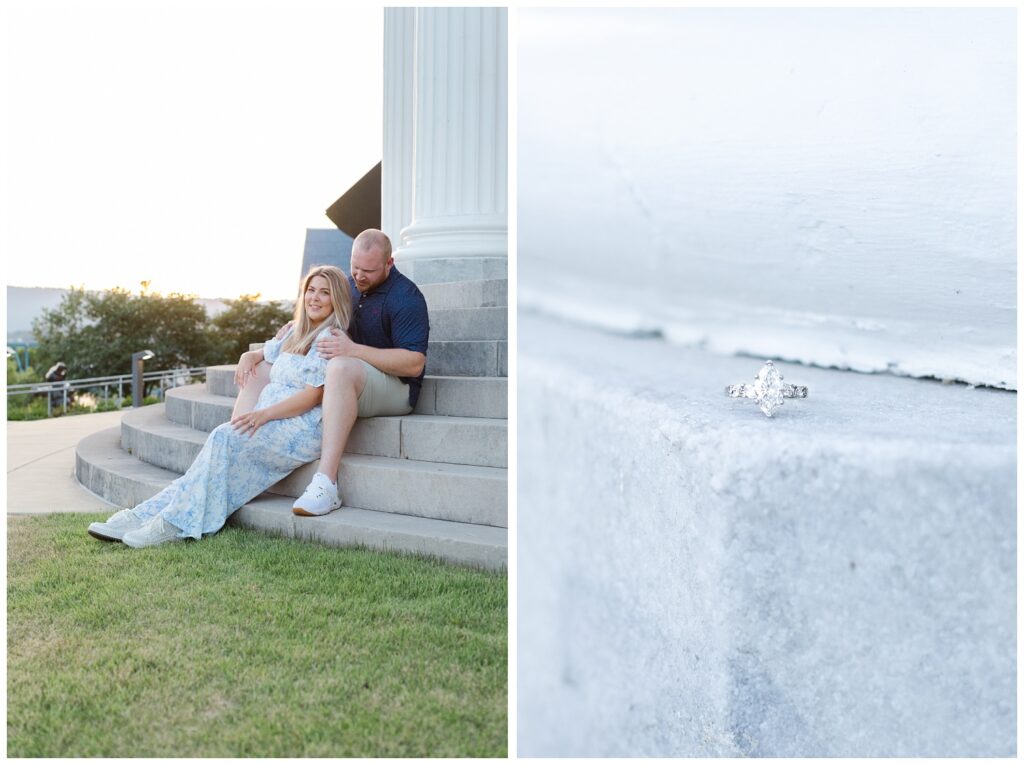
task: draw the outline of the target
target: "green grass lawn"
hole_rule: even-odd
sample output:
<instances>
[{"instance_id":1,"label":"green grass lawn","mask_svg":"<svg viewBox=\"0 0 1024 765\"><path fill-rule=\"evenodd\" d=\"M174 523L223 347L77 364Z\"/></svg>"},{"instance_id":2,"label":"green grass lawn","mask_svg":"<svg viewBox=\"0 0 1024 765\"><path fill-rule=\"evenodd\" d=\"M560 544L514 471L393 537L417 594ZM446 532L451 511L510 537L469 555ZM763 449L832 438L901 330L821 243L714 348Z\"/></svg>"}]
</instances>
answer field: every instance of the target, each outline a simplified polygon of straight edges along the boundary
<instances>
[{"instance_id":1,"label":"green grass lawn","mask_svg":"<svg viewBox=\"0 0 1024 765\"><path fill-rule=\"evenodd\" d=\"M84 532L88 523L106 516L62 515L8 519L8 757L135 756L499 757L507 753L507 577L415 558L287 540L229 527L208 539L141 550L95 540Z\"/></svg>"}]
</instances>

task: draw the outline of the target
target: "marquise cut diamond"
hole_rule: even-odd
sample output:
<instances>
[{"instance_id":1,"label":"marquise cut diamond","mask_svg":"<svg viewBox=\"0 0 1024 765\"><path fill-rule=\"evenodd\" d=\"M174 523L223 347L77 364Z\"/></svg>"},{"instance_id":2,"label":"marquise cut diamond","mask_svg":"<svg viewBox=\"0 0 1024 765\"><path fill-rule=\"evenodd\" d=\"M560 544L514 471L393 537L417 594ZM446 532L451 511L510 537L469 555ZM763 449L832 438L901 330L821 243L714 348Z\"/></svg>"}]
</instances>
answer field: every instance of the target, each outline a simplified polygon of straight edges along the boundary
<instances>
[{"instance_id":1,"label":"marquise cut diamond","mask_svg":"<svg viewBox=\"0 0 1024 765\"><path fill-rule=\"evenodd\" d=\"M772 417L776 409L784 404L784 398L808 398L808 386L789 384L785 383L781 374L774 366L773 362L769 360L764 365L755 378L754 384L736 384L726 386L725 391L730 398L743 398L756 400L762 412L768 417Z\"/></svg>"},{"instance_id":2,"label":"marquise cut diamond","mask_svg":"<svg viewBox=\"0 0 1024 765\"><path fill-rule=\"evenodd\" d=\"M767 361L756 377L753 390L755 398L760 408L765 415L771 417L776 409L783 405L784 391L783 378L771 361Z\"/></svg>"}]
</instances>

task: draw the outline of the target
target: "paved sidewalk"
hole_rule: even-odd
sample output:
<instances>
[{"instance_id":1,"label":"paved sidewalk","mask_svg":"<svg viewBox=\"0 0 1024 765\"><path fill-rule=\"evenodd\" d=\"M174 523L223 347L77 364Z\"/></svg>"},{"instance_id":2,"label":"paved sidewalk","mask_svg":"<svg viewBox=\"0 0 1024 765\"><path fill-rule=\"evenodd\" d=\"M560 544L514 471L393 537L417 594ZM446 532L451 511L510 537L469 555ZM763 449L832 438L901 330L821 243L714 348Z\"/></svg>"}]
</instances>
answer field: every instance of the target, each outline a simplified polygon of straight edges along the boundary
<instances>
[{"instance_id":1,"label":"paved sidewalk","mask_svg":"<svg viewBox=\"0 0 1024 765\"><path fill-rule=\"evenodd\" d=\"M68 416L44 420L7 422L7 514L12 515L39 514L57 512L108 512L113 506L82 488L74 477L75 447L82 438L95 432L118 426L122 412L103 413Z\"/></svg>"}]
</instances>

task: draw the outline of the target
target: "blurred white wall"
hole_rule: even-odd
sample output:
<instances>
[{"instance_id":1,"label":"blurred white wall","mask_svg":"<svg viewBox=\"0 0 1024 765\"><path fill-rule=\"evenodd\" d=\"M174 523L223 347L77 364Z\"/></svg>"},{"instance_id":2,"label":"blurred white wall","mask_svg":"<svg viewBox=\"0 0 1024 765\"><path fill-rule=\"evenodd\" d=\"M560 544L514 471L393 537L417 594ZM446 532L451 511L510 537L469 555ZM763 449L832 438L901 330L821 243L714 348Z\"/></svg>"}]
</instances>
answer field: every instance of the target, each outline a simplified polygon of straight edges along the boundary
<instances>
[{"instance_id":1,"label":"blurred white wall","mask_svg":"<svg viewBox=\"0 0 1024 765\"><path fill-rule=\"evenodd\" d=\"M521 10L519 17L519 276L521 304L627 329L654 328L679 342L827 366L945 378L1016 388L1015 9L920 9L785 9Z\"/></svg>"}]
</instances>

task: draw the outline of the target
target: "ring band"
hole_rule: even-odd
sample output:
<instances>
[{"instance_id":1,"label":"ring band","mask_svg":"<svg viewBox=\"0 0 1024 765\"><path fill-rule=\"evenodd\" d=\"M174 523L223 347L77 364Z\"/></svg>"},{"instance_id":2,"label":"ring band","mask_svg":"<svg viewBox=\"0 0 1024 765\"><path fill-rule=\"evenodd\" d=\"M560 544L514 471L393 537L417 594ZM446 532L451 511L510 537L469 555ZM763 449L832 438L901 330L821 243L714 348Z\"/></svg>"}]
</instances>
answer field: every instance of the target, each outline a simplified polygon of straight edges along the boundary
<instances>
[{"instance_id":1,"label":"ring band","mask_svg":"<svg viewBox=\"0 0 1024 765\"><path fill-rule=\"evenodd\" d=\"M742 383L740 384L726 386L725 393L731 397L736 398L757 398L754 389L755 385ZM808 394L808 387L784 383L783 388L783 398L807 398Z\"/></svg>"}]
</instances>

